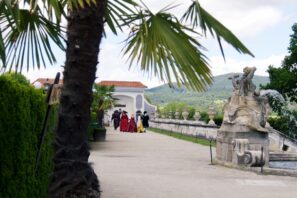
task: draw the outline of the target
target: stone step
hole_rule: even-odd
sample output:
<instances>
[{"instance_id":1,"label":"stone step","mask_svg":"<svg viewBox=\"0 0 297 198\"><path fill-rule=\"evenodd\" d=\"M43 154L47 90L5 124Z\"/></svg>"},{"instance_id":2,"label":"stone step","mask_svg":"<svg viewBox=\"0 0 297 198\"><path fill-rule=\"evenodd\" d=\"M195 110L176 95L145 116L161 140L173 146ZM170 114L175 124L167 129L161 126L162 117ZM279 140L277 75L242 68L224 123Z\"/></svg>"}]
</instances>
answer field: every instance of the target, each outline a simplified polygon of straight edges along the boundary
<instances>
[{"instance_id":1,"label":"stone step","mask_svg":"<svg viewBox=\"0 0 297 198\"><path fill-rule=\"evenodd\" d=\"M269 153L269 161L297 161L297 153L278 153L272 152L274 153Z\"/></svg>"}]
</instances>

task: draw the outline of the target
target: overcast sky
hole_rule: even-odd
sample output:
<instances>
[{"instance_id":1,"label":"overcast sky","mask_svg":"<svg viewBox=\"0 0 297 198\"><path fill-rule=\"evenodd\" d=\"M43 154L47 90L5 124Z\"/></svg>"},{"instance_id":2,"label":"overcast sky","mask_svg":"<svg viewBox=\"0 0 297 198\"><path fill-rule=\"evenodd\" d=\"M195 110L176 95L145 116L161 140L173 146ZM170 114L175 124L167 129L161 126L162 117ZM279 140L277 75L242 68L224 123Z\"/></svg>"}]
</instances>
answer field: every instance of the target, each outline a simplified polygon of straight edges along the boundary
<instances>
[{"instance_id":1,"label":"overcast sky","mask_svg":"<svg viewBox=\"0 0 297 198\"><path fill-rule=\"evenodd\" d=\"M282 60L287 53L287 48L290 40L289 35L292 34L291 26L297 21L297 0L226 0L222 1L214 0L200 0L200 5L220 21L236 35L252 52L255 56L255 58L245 55L240 54L234 49L227 44L223 43L226 59L225 63L223 59L217 42L209 36L208 38L199 41L207 48L206 54L209 58L213 75L218 75L233 72L241 72L244 66L257 66L256 75L261 75L268 76L266 71L269 65L279 66ZM129 66L126 59L122 55L121 50L125 36L121 35L117 37L110 34L102 42L99 58L100 63L97 70L97 81L106 80L114 80L141 81L149 87L153 87L163 84L157 78L149 77L141 72L137 67L132 67L129 71ZM58 61L54 66L49 66L45 69L31 71L24 73L32 82L39 77L54 78L56 72L62 71L61 66L65 61L65 53L55 49ZM178 15L183 13L192 0L143 0L152 11L158 11L170 3L183 4L171 11Z\"/></svg>"}]
</instances>

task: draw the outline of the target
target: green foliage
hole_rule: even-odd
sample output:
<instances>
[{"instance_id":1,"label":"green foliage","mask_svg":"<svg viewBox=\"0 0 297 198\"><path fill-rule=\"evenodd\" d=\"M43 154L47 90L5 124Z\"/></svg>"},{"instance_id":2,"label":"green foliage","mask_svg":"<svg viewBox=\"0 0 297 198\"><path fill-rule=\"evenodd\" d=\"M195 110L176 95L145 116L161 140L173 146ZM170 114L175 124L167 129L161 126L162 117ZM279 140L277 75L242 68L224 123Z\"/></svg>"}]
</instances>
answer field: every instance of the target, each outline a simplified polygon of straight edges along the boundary
<instances>
[{"instance_id":1,"label":"green foliage","mask_svg":"<svg viewBox=\"0 0 297 198\"><path fill-rule=\"evenodd\" d=\"M116 99L112 97L112 92L114 92L114 86L109 86L97 85L95 84L94 86L93 97L92 110L96 112L100 110L105 110L111 108L115 103L115 101Z\"/></svg>"},{"instance_id":2,"label":"green foliage","mask_svg":"<svg viewBox=\"0 0 297 198\"><path fill-rule=\"evenodd\" d=\"M197 0L185 11L183 18L186 21L177 18L174 14L170 13L170 9L176 6L168 6L156 13L151 12L147 6L141 1L141 5L131 0L115 0L111 1L107 1L104 7L104 20L112 33L117 34L118 30L122 31L125 28L132 29L128 36L123 54L128 56L131 64L137 62L141 70L148 72L158 77L162 80L166 80L170 83L176 81L179 86L185 85L196 90L205 90L212 81L212 74L205 54L203 53L205 49L199 40L202 36L206 37L206 31L216 37L223 55L224 56L221 40L224 40L232 46L239 52L253 56L251 52L237 39L235 35L203 8ZM30 66L39 68L48 61L51 65L56 62L56 55L53 51L52 45L57 45L60 49L65 50L63 42L64 29L60 22L64 19L68 20L65 11L69 8L73 13L80 9L102 4L104 2L93 0L50 0L39 3L35 0L23 0L24 7L14 1L0 1L0 21L2 29L0 33L0 59L4 68L14 69L21 72L25 66L28 71ZM198 25L203 34L196 30Z\"/></svg>"},{"instance_id":3,"label":"green foliage","mask_svg":"<svg viewBox=\"0 0 297 198\"><path fill-rule=\"evenodd\" d=\"M200 26L200 28L205 36L206 36L207 29L208 30L212 36L217 38L223 57L225 58L221 42L221 38L222 38L228 43L234 47L238 52L249 54L249 55L254 56L240 41L235 35L216 19L212 16L204 9L201 6L198 0L193 0L191 5L182 17L182 20L186 20L185 21L189 20L190 21L192 26L196 27Z\"/></svg>"},{"instance_id":4,"label":"green foliage","mask_svg":"<svg viewBox=\"0 0 297 198\"><path fill-rule=\"evenodd\" d=\"M270 66L268 70L270 81L271 82L261 88L265 89L273 89L278 91L284 97L286 101L280 101L269 96L269 102L274 112L276 112L278 116L270 117L268 121L272 127L286 134L291 137L296 138L297 136L297 114L296 110L292 110L288 108L287 101L297 102L297 22L292 26L293 34L289 36L291 37L290 44L288 48L289 55L286 56L283 61L281 67L277 68Z\"/></svg>"},{"instance_id":5,"label":"green foliage","mask_svg":"<svg viewBox=\"0 0 297 198\"><path fill-rule=\"evenodd\" d=\"M188 120L193 120L194 118L195 111L196 111L194 107L189 107L188 110L189 111Z\"/></svg>"},{"instance_id":6,"label":"green foliage","mask_svg":"<svg viewBox=\"0 0 297 198\"><path fill-rule=\"evenodd\" d=\"M183 119L182 115L182 111L187 110L189 114L188 116L188 120L194 120L194 117L196 110L199 111L201 116L200 120L205 121L203 122L208 123L209 121L208 113L204 111L200 112L200 110L197 108L192 107L194 106L189 106L186 104L182 102L173 102L166 104L161 110L161 114L166 116L168 118L170 114L173 117L171 118L175 118L175 112L179 112L179 119ZM214 118L214 122L218 125L221 125L223 120L223 113L221 112L217 112Z\"/></svg>"},{"instance_id":7,"label":"green foliage","mask_svg":"<svg viewBox=\"0 0 297 198\"><path fill-rule=\"evenodd\" d=\"M181 114L184 109L187 109L187 105L185 103L181 102L173 102L166 104L161 110L161 114L166 116L167 117L168 117L170 113L173 118L174 118L175 114L175 112L179 112Z\"/></svg>"},{"instance_id":8,"label":"green foliage","mask_svg":"<svg viewBox=\"0 0 297 198\"><path fill-rule=\"evenodd\" d=\"M52 10L53 7L47 7L47 9L39 8L35 1L24 0L24 4L13 1L0 1L0 24L1 22L0 51L1 59L3 68L11 70L13 67L15 71L21 72L25 66L28 71L32 65L33 69L36 65L39 68L46 65L46 61L52 64L56 62L55 55L52 50L52 44L55 43L59 48L64 49L63 35L62 34L63 30L59 24L53 22L53 17L48 17L48 13L41 13L45 10ZM48 1L41 5L47 6L55 1Z\"/></svg>"},{"instance_id":9,"label":"green foliage","mask_svg":"<svg viewBox=\"0 0 297 198\"><path fill-rule=\"evenodd\" d=\"M8 72L4 74L3 75L3 76L7 76L7 77L17 81L18 82L24 85L30 85L30 81L23 75L19 73L13 72Z\"/></svg>"},{"instance_id":10,"label":"green foliage","mask_svg":"<svg viewBox=\"0 0 297 198\"><path fill-rule=\"evenodd\" d=\"M273 117L269 117L267 121L268 121L272 128L273 127L275 129L284 133L287 134L288 130L289 130L288 127L286 120L284 117L276 116L271 116Z\"/></svg>"},{"instance_id":11,"label":"green foliage","mask_svg":"<svg viewBox=\"0 0 297 198\"><path fill-rule=\"evenodd\" d=\"M210 119L209 118L207 112L203 112L205 111L201 112L200 111L200 116L201 116L200 120L205 121L203 122L208 123Z\"/></svg>"},{"instance_id":12,"label":"green foliage","mask_svg":"<svg viewBox=\"0 0 297 198\"><path fill-rule=\"evenodd\" d=\"M101 128L103 126L104 110L109 109L113 106L115 105L116 98L113 98L112 96L112 92L114 92L114 86L111 86L97 85L95 83L94 87L93 96L92 111L96 112L97 114L97 122Z\"/></svg>"},{"instance_id":13,"label":"green foliage","mask_svg":"<svg viewBox=\"0 0 297 198\"><path fill-rule=\"evenodd\" d=\"M214 120L215 124L219 126L222 124L223 120L223 114L216 114L213 120Z\"/></svg>"},{"instance_id":14,"label":"green foliage","mask_svg":"<svg viewBox=\"0 0 297 198\"><path fill-rule=\"evenodd\" d=\"M297 23L296 23L292 26L293 34L289 36L291 37L290 41L290 44L288 48L289 55L286 56L283 61L281 67L276 68L272 66L269 66L268 73L269 73L270 83L262 87L265 89L274 89L281 93L285 98L285 99L289 99L291 101L297 102Z\"/></svg>"},{"instance_id":15,"label":"green foliage","mask_svg":"<svg viewBox=\"0 0 297 198\"><path fill-rule=\"evenodd\" d=\"M6 198L11 197L22 198L33 197L47 197L47 190L49 178L49 175L52 171L52 147L53 125L56 121L54 116L50 119L50 124L42 149L42 153L37 174L34 176L35 163L37 152L38 143L41 133L42 126L45 115L46 105L44 101L45 99L42 91L34 89L32 86L18 82L18 78L13 78L13 75L4 75L0 77L0 137L1 141L0 148L1 153L0 158L0 197Z\"/></svg>"},{"instance_id":16,"label":"green foliage","mask_svg":"<svg viewBox=\"0 0 297 198\"><path fill-rule=\"evenodd\" d=\"M275 129L287 135L292 138L297 139L297 110L287 111L289 110L285 111L283 111L281 115L277 116L272 116L268 118L268 121L271 126Z\"/></svg>"},{"instance_id":17,"label":"green foliage","mask_svg":"<svg viewBox=\"0 0 297 198\"><path fill-rule=\"evenodd\" d=\"M285 67L283 66L279 68L276 68L270 65L267 72L269 73L270 83L264 86L261 87L264 89L272 89L276 90L283 95L287 100L287 95L291 101L293 101L297 102L297 69L296 72L291 71Z\"/></svg>"},{"instance_id":18,"label":"green foliage","mask_svg":"<svg viewBox=\"0 0 297 198\"><path fill-rule=\"evenodd\" d=\"M198 33L184 25L173 15L169 13L164 9L155 14L147 10L143 12L141 11L134 15L130 16L126 23L136 24L133 34L130 35L124 50L124 54L129 56L130 61L130 65L135 62L140 65L142 70L147 72L151 72L155 74L159 74L159 78L163 81L165 80L171 84L175 80L179 87L183 84L196 90L201 91L205 89L212 81L212 77L210 69L204 54L203 55L201 45L197 40L193 38L193 35L198 36Z\"/></svg>"},{"instance_id":19,"label":"green foliage","mask_svg":"<svg viewBox=\"0 0 297 198\"><path fill-rule=\"evenodd\" d=\"M95 126L94 127L94 123L97 123L97 116L96 112L91 112L91 121L88 127L87 132L88 136L88 140L92 140L93 138L93 130Z\"/></svg>"}]
</instances>

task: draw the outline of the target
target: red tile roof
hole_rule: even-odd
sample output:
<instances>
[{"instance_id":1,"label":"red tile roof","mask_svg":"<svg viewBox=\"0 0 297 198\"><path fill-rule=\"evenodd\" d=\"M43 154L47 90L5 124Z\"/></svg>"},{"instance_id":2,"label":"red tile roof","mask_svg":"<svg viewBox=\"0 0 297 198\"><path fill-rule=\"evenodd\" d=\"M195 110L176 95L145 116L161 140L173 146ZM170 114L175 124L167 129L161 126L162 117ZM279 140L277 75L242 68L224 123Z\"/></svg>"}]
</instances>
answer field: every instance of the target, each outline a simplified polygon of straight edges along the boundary
<instances>
[{"instance_id":1,"label":"red tile roof","mask_svg":"<svg viewBox=\"0 0 297 198\"><path fill-rule=\"evenodd\" d=\"M147 88L147 86L146 86L140 82L138 81L102 81L96 84L100 85L111 86L112 86L112 85L116 87L127 87L142 88Z\"/></svg>"},{"instance_id":2,"label":"red tile roof","mask_svg":"<svg viewBox=\"0 0 297 198\"><path fill-rule=\"evenodd\" d=\"M38 82L42 85L42 89L46 83L53 84L54 80L55 79L47 78L39 78L33 82L32 85L33 85L37 82ZM59 81L59 84L63 84L63 80L61 78Z\"/></svg>"}]
</instances>

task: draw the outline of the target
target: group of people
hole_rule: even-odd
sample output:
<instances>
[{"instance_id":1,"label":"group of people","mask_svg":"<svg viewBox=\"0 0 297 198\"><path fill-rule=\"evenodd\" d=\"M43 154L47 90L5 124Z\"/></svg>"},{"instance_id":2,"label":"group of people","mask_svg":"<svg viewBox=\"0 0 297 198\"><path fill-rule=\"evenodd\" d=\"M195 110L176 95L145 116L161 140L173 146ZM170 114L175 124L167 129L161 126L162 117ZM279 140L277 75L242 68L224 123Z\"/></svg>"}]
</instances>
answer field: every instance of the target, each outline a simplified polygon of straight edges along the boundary
<instances>
[{"instance_id":1,"label":"group of people","mask_svg":"<svg viewBox=\"0 0 297 198\"><path fill-rule=\"evenodd\" d=\"M121 111L121 109L117 110L116 110L113 112L111 120L113 121L114 128L116 131L118 127L120 127L120 131L123 132L130 132L132 133L137 132L139 133L146 132L146 128L150 127L149 126L149 116L145 110L143 113L143 115L141 111L137 111L136 114L136 118L135 118L133 113L130 118L129 120L128 114L129 113L125 111Z\"/></svg>"}]
</instances>

